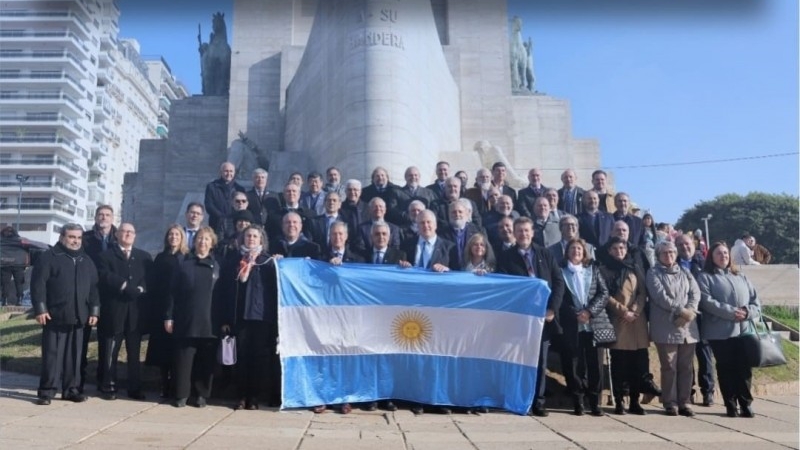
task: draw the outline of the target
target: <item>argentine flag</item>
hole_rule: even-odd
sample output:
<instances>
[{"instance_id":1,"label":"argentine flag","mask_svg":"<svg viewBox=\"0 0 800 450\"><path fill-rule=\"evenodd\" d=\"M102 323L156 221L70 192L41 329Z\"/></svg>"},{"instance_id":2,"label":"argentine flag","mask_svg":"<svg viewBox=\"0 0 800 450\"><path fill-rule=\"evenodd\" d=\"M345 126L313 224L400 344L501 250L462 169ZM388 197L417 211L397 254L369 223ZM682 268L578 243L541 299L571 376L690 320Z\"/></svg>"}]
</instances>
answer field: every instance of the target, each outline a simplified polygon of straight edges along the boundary
<instances>
[{"instance_id":1,"label":"argentine flag","mask_svg":"<svg viewBox=\"0 0 800 450\"><path fill-rule=\"evenodd\" d=\"M541 335L550 288L540 279L489 274L481 277L467 272L436 273L413 268L405 269L395 266L348 264L337 266L306 259L286 258L278 261L279 307L279 350L283 373L282 406L286 408L395 399L434 405L501 408L520 414L526 414L534 394Z\"/></svg>"}]
</instances>

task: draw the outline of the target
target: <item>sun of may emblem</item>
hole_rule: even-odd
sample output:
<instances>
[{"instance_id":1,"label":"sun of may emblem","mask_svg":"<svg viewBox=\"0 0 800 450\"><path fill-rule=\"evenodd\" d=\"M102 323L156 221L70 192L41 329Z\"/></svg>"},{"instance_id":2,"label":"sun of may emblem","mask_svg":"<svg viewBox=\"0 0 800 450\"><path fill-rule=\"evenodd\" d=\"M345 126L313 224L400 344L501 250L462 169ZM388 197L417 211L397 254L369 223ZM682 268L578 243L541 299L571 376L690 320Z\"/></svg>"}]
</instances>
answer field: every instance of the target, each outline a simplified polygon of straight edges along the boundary
<instances>
[{"instance_id":1,"label":"sun of may emblem","mask_svg":"<svg viewBox=\"0 0 800 450\"><path fill-rule=\"evenodd\" d=\"M392 335L395 343L407 350L413 350L419 348L431 338L432 334L432 323L428 317L420 312L416 311L404 311L395 317L392 323Z\"/></svg>"}]
</instances>

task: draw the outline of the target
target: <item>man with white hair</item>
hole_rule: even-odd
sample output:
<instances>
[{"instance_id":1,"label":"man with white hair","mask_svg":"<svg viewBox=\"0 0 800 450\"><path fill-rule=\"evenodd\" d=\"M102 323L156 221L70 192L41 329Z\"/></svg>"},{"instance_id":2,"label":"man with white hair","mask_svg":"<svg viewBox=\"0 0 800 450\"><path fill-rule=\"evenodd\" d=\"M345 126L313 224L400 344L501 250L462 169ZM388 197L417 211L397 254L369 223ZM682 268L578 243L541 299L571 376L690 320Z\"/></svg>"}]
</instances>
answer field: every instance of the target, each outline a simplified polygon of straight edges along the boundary
<instances>
[{"instance_id":1,"label":"man with white hair","mask_svg":"<svg viewBox=\"0 0 800 450\"><path fill-rule=\"evenodd\" d=\"M361 200L362 186L361 181L354 179L348 179L345 184L345 198L342 203L340 213L346 220L351 230L356 230L358 225L369 218L368 208L365 203Z\"/></svg>"},{"instance_id":2,"label":"man with white hair","mask_svg":"<svg viewBox=\"0 0 800 450\"><path fill-rule=\"evenodd\" d=\"M434 202L429 206L429 210L433 211L441 226L445 226L449 221L449 205L461 198L461 180L456 177L450 177L445 181L444 194L444 198ZM471 221L478 226L481 226L481 218L477 211L477 207L471 200L466 199L472 203L471 214Z\"/></svg>"},{"instance_id":3,"label":"man with white hair","mask_svg":"<svg viewBox=\"0 0 800 450\"><path fill-rule=\"evenodd\" d=\"M387 168L378 166L373 171L371 177L372 183L363 188L361 197L362 201L367 203L377 196L384 200L387 212L387 220L394 223L399 221L395 214L398 204L398 194L399 186L391 182Z\"/></svg>"},{"instance_id":4,"label":"man with white hair","mask_svg":"<svg viewBox=\"0 0 800 450\"><path fill-rule=\"evenodd\" d=\"M219 178L207 184L205 192L204 205L209 218L209 224L218 236L226 236L231 234L231 230L226 228L231 226L229 219L232 212L231 200L234 192L245 192L245 189L235 181L235 166L229 162L225 162L221 164L219 172Z\"/></svg>"},{"instance_id":5,"label":"man with white hair","mask_svg":"<svg viewBox=\"0 0 800 450\"><path fill-rule=\"evenodd\" d=\"M534 203L533 219L534 225L534 242L539 245L548 248L559 241L561 237L558 222L552 219L550 212L550 206L548 200L544 197L538 197Z\"/></svg>"},{"instance_id":6,"label":"man with white hair","mask_svg":"<svg viewBox=\"0 0 800 450\"><path fill-rule=\"evenodd\" d=\"M541 179L542 175L541 169L533 168L528 171L528 177L529 185L518 192L518 196L516 204L516 208L520 215L528 217L532 217L533 213L533 205L536 198L544 196L547 189L542 183Z\"/></svg>"},{"instance_id":7,"label":"man with white hair","mask_svg":"<svg viewBox=\"0 0 800 450\"><path fill-rule=\"evenodd\" d=\"M413 237L418 237L418 227L416 220L419 213L427 209L422 201L418 200L412 200L409 204L403 216L404 224L400 229L401 237L401 243L407 239Z\"/></svg>"},{"instance_id":8,"label":"man with white hair","mask_svg":"<svg viewBox=\"0 0 800 450\"><path fill-rule=\"evenodd\" d=\"M371 241L372 226L376 223L387 223L390 229L391 236L389 245L394 248L399 248L400 244L400 229L395 225L386 221L387 206L383 199L379 197L374 197L368 202L369 219L359 224L357 231L357 236L350 244L364 255Z\"/></svg>"},{"instance_id":9,"label":"man with white hair","mask_svg":"<svg viewBox=\"0 0 800 450\"><path fill-rule=\"evenodd\" d=\"M483 217L487 212L491 211L489 204L489 193L492 186L492 174L487 168L479 168L476 174L475 186L465 190L464 196L477 205L478 213Z\"/></svg>"},{"instance_id":10,"label":"man with white hair","mask_svg":"<svg viewBox=\"0 0 800 450\"><path fill-rule=\"evenodd\" d=\"M399 211L402 213L406 212L409 205L413 200L421 201L426 208L435 200L437 199L437 195L429 189L420 185L421 177L419 169L415 166L411 166L406 169L404 176L406 185L396 190Z\"/></svg>"},{"instance_id":11,"label":"man with white hair","mask_svg":"<svg viewBox=\"0 0 800 450\"><path fill-rule=\"evenodd\" d=\"M481 229L468 221L471 214L471 202L463 198L454 202L449 205L449 226L437 229L439 236L455 244L456 254L457 258L450 261L450 268L454 270L461 270L461 264L463 260L463 256L467 242L476 234L483 234Z\"/></svg>"}]
</instances>

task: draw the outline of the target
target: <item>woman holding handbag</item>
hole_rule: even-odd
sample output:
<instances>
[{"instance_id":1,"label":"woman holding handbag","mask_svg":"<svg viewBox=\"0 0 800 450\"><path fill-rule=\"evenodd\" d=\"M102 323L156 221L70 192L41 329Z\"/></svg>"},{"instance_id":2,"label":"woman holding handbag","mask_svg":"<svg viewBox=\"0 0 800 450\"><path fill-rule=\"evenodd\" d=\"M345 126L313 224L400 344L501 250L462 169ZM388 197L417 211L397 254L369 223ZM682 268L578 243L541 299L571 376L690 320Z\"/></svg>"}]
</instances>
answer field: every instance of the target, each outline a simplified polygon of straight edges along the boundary
<instances>
[{"instance_id":1,"label":"woman holding handbag","mask_svg":"<svg viewBox=\"0 0 800 450\"><path fill-rule=\"evenodd\" d=\"M667 416L694 416L694 412L689 405L693 375L693 361L695 353L695 346L699 338L699 331L695 320L700 298L700 294L696 281L689 271L681 267L677 262L677 249L672 241L663 241L656 245L656 256L658 264L648 272L646 284L650 300L650 337L656 346L661 367L662 402Z\"/></svg>"},{"instance_id":2,"label":"woman holding handbag","mask_svg":"<svg viewBox=\"0 0 800 450\"><path fill-rule=\"evenodd\" d=\"M235 370L239 400L234 409L255 410L259 408L258 400L262 392L262 386L267 385L268 406L279 406L279 387L280 374L279 363L276 353L277 331L277 289L276 274L273 260L267 252L268 244L264 231L260 226L250 225L240 235L238 257L228 258L224 263L221 275L223 285L221 289L220 302L221 331L224 336L232 335L236 337L236 348L237 358Z\"/></svg>"},{"instance_id":3,"label":"woman holding handbag","mask_svg":"<svg viewBox=\"0 0 800 450\"><path fill-rule=\"evenodd\" d=\"M561 336L561 359L568 390L573 397L574 407L574 414L579 416L585 414L584 398L588 397L591 416L603 416L600 406L600 394L602 387L602 347L615 341L614 329L605 310L608 300L608 290L596 264L588 255L585 242L581 239L572 239L566 245L564 261L561 268L566 286L564 298L560 308L560 315L563 332Z\"/></svg>"},{"instance_id":4,"label":"woman holding handbag","mask_svg":"<svg viewBox=\"0 0 800 450\"><path fill-rule=\"evenodd\" d=\"M751 405L753 398L750 391L752 376L751 368L747 358L743 357L744 351L739 335L748 330L750 320L757 320L760 316L760 303L754 287L744 275L740 273L730 256L730 251L724 242L715 242L709 250L710 257L706 259L703 271L697 278L701 294L700 308L704 314L701 332L702 338L708 340L714 355L720 390L723 397L727 415L731 417L741 416L750 418L755 417ZM737 402L740 409L737 412Z\"/></svg>"}]
</instances>

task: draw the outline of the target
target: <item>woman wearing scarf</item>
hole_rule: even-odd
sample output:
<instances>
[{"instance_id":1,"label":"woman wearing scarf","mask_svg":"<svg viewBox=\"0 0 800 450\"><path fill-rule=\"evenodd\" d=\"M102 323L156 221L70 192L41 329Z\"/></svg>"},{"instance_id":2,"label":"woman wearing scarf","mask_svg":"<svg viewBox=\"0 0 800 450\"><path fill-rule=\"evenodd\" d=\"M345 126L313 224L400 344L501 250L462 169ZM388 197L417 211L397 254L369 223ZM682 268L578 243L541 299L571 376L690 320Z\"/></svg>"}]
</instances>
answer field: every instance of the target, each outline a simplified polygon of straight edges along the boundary
<instances>
[{"instance_id":1,"label":"woman wearing scarf","mask_svg":"<svg viewBox=\"0 0 800 450\"><path fill-rule=\"evenodd\" d=\"M623 386L628 384L630 399L628 413L646 415L640 404L639 396L642 391L641 383L649 372L647 355L649 344L647 317L645 311L647 296L644 273L627 256L628 247L626 241L618 237L612 237L608 244L608 252L610 256L601 270L609 290L608 308L616 334L617 340L610 348L611 364L612 390L615 401L615 414L625 414L623 398Z\"/></svg>"},{"instance_id":2,"label":"woman wearing scarf","mask_svg":"<svg viewBox=\"0 0 800 450\"><path fill-rule=\"evenodd\" d=\"M579 416L584 414L584 397L588 397L591 416L602 416L603 412L600 408L600 394L602 386L602 345L613 342L613 330L605 310L608 299L608 290L596 264L589 258L585 242L581 239L573 239L567 242L562 270L567 287L560 310L561 324L563 328L561 351L561 358L568 391L572 394L574 403L574 414Z\"/></svg>"},{"instance_id":3,"label":"woman wearing scarf","mask_svg":"<svg viewBox=\"0 0 800 450\"><path fill-rule=\"evenodd\" d=\"M268 245L266 235L260 226L249 226L243 230L239 238L239 258L228 258L222 270L223 287L219 302L222 334L236 336L237 355L236 372L237 387L240 399L234 409L258 410L258 399L262 391L262 386L267 386L266 394L269 406L279 406L279 382L280 374L279 363L276 353L277 331L277 288L275 267L267 251Z\"/></svg>"},{"instance_id":4,"label":"woman wearing scarf","mask_svg":"<svg viewBox=\"0 0 800 450\"><path fill-rule=\"evenodd\" d=\"M695 414L689 405L693 375L693 362L696 343L700 337L696 319L700 298L700 293L698 285L691 273L677 264L677 249L672 241L663 241L656 246L657 265L648 272L646 284L651 303L650 310L650 337L656 345L661 368L662 403L668 416L684 415L691 418Z\"/></svg>"}]
</instances>

